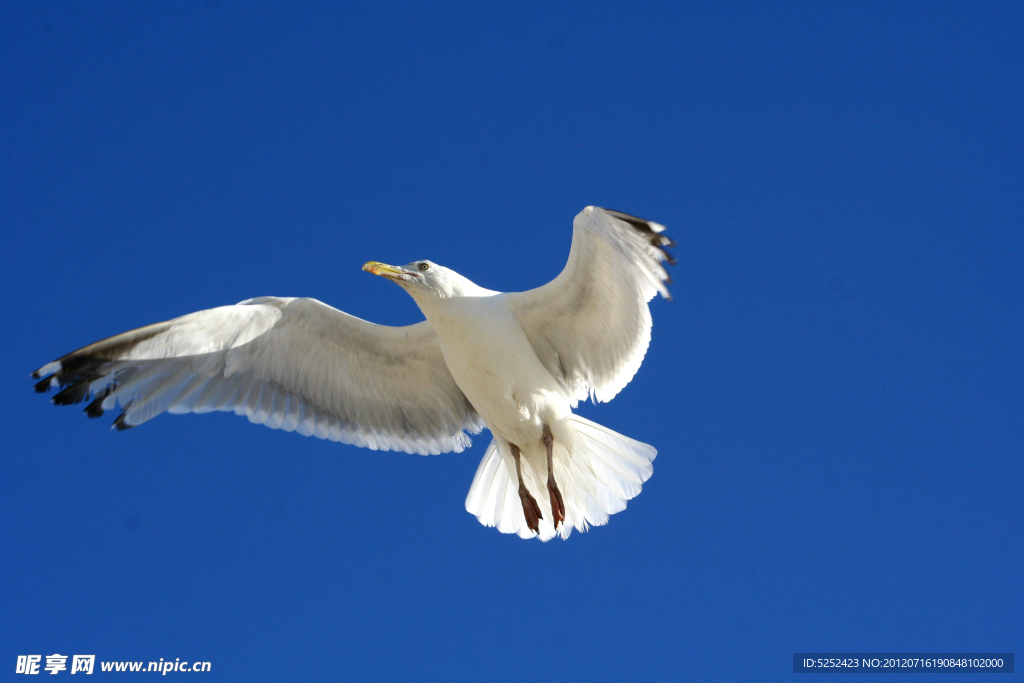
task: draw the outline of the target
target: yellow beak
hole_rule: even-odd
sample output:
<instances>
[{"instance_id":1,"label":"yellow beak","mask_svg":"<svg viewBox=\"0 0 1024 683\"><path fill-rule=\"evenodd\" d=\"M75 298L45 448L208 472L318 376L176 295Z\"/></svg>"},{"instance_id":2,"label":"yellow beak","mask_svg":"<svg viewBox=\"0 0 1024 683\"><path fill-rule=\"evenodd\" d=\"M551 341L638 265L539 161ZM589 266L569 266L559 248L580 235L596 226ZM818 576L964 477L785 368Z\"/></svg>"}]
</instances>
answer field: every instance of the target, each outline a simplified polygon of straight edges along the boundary
<instances>
[{"instance_id":1,"label":"yellow beak","mask_svg":"<svg viewBox=\"0 0 1024 683\"><path fill-rule=\"evenodd\" d=\"M362 266L362 270L373 274L393 279L397 277L405 277L406 273L404 269L379 262L371 261L366 263Z\"/></svg>"}]
</instances>

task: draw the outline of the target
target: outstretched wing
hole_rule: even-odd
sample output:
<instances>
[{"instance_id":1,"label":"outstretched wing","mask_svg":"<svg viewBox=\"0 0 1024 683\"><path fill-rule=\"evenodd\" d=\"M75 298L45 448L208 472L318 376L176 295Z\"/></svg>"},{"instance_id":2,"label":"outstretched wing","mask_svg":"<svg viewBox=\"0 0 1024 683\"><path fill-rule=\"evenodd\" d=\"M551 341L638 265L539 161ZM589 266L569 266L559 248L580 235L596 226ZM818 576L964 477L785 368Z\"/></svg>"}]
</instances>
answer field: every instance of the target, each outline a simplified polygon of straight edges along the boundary
<instances>
[{"instance_id":1,"label":"outstretched wing","mask_svg":"<svg viewBox=\"0 0 1024 683\"><path fill-rule=\"evenodd\" d=\"M650 341L651 318L647 302L657 293L670 298L666 287L671 281L662 263L674 264L675 260L665 249L676 244L663 234L664 226L625 214L597 207L587 207L574 218L572 246L566 266L554 280L538 288L525 292L509 294L509 300L540 361L566 388L577 401L589 397L597 401L610 401L632 378L640 366Z\"/></svg>"},{"instance_id":2,"label":"outstretched wing","mask_svg":"<svg viewBox=\"0 0 1024 683\"><path fill-rule=\"evenodd\" d=\"M436 334L427 321L405 327L377 326L309 298L264 297L195 313L114 336L71 353L35 371L37 392L60 387L52 402L62 405L93 399L85 409L90 418L121 405L122 412L113 423L119 430L137 426L161 413L228 411L247 416L251 422L378 450L397 450L426 454L463 450L471 442L463 430L478 433L483 421L455 383L443 359Z\"/></svg>"}]
</instances>

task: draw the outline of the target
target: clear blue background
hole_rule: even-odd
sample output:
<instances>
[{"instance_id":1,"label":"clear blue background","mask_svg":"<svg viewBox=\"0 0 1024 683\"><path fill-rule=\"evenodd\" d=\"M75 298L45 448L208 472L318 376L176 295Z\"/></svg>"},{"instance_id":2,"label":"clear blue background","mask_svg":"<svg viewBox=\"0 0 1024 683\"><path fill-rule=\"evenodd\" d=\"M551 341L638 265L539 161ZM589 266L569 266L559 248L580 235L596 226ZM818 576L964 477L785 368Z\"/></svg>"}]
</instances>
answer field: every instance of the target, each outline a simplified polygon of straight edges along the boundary
<instances>
[{"instance_id":1,"label":"clear blue background","mask_svg":"<svg viewBox=\"0 0 1024 683\"><path fill-rule=\"evenodd\" d=\"M17 654L95 653L99 660L208 659L214 680L790 680L794 651L1023 651L1024 311L1024 12L1021 3L493 4L8 3L0 9L0 217L3 228L2 474L0 485L0 676L12 678ZM377 323L408 324L421 315L401 289L358 270L363 261L431 258L493 289L526 289L552 279L566 259L574 214L591 203L664 222L678 242L673 302L655 301L653 342L639 374L612 404L581 407L583 415L658 447L654 477L608 526L541 545L482 527L462 505L488 435L463 454L426 457L368 451L256 427L233 415L165 416L124 434L33 394L27 373L67 351L132 327L259 295L312 296Z\"/></svg>"}]
</instances>

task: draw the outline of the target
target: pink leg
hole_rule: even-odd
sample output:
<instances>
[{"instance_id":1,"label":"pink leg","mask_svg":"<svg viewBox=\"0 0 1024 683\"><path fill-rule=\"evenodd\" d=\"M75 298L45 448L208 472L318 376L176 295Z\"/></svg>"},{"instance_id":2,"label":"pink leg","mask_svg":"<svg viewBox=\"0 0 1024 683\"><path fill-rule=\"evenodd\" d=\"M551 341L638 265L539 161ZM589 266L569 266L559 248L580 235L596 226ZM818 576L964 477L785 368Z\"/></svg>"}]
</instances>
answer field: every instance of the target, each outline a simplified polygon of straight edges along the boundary
<instances>
[{"instance_id":1,"label":"pink leg","mask_svg":"<svg viewBox=\"0 0 1024 683\"><path fill-rule=\"evenodd\" d=\"M549 493L554 525L557 530L559 524L565 520L565 509L563 499L554 478L553 469L553 437L548 426L544 424L542 440L547 449L547 461L548 473L547 486Z\"/></svg>"},{"instance_id":2,"label":"pink leg","mask_svg":"<svg viewBox=\"0 0 1024 683\"><path fill-rule=\"evenodd\" d=\"M514 444L510 444L513 457L515 461L517 478L519 483L519 487L518 491L528 528L539 534L539 520L542 519L542 513L536 500L530 493L523 481L521 472L520 457L521 455L519 447Z\"/></svg>"}]
</instances>

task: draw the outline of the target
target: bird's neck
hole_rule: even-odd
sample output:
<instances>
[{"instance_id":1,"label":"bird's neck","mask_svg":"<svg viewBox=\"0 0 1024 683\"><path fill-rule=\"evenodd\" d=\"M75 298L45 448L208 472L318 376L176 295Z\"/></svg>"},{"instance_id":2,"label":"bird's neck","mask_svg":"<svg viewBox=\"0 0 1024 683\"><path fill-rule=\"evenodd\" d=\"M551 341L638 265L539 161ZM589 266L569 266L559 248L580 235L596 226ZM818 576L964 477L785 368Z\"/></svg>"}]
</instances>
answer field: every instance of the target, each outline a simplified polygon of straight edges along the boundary
<instances>
[{"instance_id":1,"label":"bird's neck","mask_svg":"<svg viewBox=\"0 0 1024 683\"><path fill-rule=\"evenodd\" d=\"M474 300L492 297L502 293L480 287L466 279L465 283L456 283L449 295L445 296L437 296L433 293L415 292L409 292L425 317L429 320L433 317L441 316L462 304L470 303Z\"/></svg>"}]
</instances>

